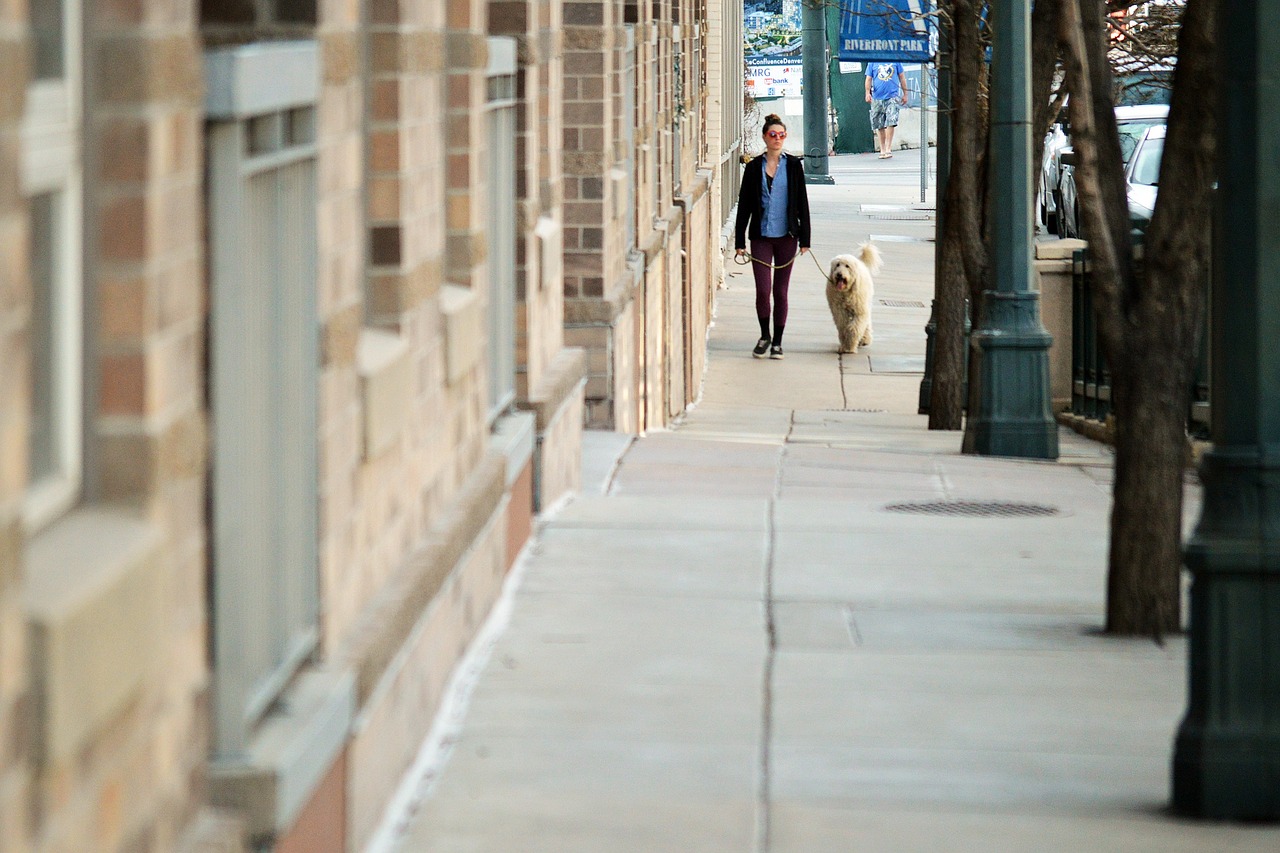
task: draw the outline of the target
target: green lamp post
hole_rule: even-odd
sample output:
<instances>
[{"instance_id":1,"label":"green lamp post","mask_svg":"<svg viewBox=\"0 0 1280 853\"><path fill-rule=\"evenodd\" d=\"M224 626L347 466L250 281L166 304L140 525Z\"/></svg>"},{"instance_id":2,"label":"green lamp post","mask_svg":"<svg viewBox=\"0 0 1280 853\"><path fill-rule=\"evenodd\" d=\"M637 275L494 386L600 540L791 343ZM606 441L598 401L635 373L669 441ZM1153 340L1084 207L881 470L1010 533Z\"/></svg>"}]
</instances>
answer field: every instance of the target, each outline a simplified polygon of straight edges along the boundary
<instances>
[{"instance_id":1,"label":"green lamp post","mask_svg":"<svg viewBox=\"0 0 1280 853\"><path fill-rule=\"evenodd\" d=\"M834 180L829 173L828 99L826 17L826 5L820 0L802 0L802 55L804 150L804 163L806 184L833 184Z\"/></svg>"},{"instance_id":2,"label":"green lamp post","mask_svg":"<svg viewBox=\"0 0 1280 853\"><path fill-rule=\"evenodd\" d=\"M992 261L994 290L986 290L970 344L979 350L977 410L969 414L964 441L964 451L984 455L1053 459L1058 457L1057 427L1051 412L1048 351L1053 340L1040 321L1039 293L1033 288L1031 187L1030 0L992 0L991 9L993 40L992 62L990 190L994 196Z\"/></svg>"},{"instance_id":3,"label":"green lamp post","mask_svg":"<svg viewBox=\"0 0 1280 853\"><path fill-rule=\"evenodd\" d=\"M1280 93L1276 70L1280 65L1280 0L1221 0L1218 34L1219 67L1232 83L1219 91L1218 185L1211 315L1213 448L1204 458L1201 472L1204 494L1202 515L1184 556L1193 576L1190 611L1188 708L1174 743L1172 805L1181 813L1215 819L1280 820L1280 216Z\"/></svg>"}]
</instances>

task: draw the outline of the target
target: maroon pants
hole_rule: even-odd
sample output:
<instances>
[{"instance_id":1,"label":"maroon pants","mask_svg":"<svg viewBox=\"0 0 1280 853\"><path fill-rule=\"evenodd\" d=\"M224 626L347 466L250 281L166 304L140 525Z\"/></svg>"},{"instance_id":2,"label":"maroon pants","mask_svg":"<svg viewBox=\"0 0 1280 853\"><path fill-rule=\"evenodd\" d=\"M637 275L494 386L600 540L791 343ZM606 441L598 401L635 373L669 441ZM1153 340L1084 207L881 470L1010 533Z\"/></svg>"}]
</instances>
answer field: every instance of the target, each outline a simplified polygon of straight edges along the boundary
<instances>
[{"instance_id":1,"label":"maroon pants","mask_svg":"<svg viewBox=\"0 0 1280 853\"><path fill-rule=\"evenodd\" d=\"M799 247L797 238L789 236L776 238L763 237L751 241L751 254L755 260L752 265L756 288L756 311L763 328L770 318L770 302L772 298L773 342L779 343L786 323L788 308L788 291L793 265L789 263L796 257ZM770 263L776 266L787 265L779 269L770 269Z\"/></svg>"}]
</instances>

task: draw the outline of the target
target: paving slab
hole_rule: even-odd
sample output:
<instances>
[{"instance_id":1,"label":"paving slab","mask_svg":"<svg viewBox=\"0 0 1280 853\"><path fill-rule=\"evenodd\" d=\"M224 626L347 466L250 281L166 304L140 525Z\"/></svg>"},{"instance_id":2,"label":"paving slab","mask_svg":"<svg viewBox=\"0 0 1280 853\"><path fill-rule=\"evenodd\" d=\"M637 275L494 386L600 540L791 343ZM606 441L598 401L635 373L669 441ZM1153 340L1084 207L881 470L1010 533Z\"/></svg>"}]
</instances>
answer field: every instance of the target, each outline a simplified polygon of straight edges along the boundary
<instances>
[{"instance_id":1,"label":"paving slab","mask_svg":"<svg viewBox=\"0 0 1280 853\"><path fill-rule=\"evenodd\" d=\"M615 529L555 527L544 532L533 549L522 587L531 592L572 592L582 594L609 594L626 593L681 597L745 598L758 602L764 595L765 536L744 536L738 530L685 530L679 536L655 535L653 531L628 531Z\"/></svg>"},{"instance_id":2,"label":"paving slab","mask_svg":"<svg viewBox=\"0 0 1280 853\"><path fill-rule=\"evenodd\" d=\"M776 853L808 853L831 850L890 851L894 853L942 853L995 850L1005 853L1043 853L1047 851L1108 851L1112 853L1205 853L1209 851L1239 851L1245 853L1273 851L1278 838L1274 829L1198 823L1170 817L1159 808L1160 792L1151 791L1152 801L1126 802L1127 809L1098 807L1065 814L1024 807L976 808L960 804L944 810L936 805L896 807L881 803L862 808L837 809L801 802L777 802L771 811L771 852Z\"/></svg>"},{"instance_id":3,"label":"paving slab","mask_svg":"<svg viewBox=\"0 0 1280 853\"><path fill-rule=\"evenodd\" d=\"M685 496L704 496L712 498L727 494L747 496L752 495L768 496L774 491L777 474L775 468L752 468L740 466L670 465L629 466L620 471L614 481L611 494L621 496L646 496L663 497L677 492Z\"/></svg>"},{"instance_id":4,"label":"paving slab","mask_svg":"<svg viewBox=\"0 0 1280 853\"><path fill-rule=\"evenodd\" d=\"M584 495L603 495L607 493L614 470L635 439L630 435L611 431L587 429L583 431L581 461L582 459L582 485L581 490Z\"/></svg>"},{"instance_id":5,"label":"paving slab","mask_svg":"<svg viewBox=\"0 0 1280 853\"><path fill-rule=\"evenodd\" d=\"M570 740L689 743L704 745L724 743L758 745L761 735L762 681L747 685L742 683L625 681L615 679L593 684L589 689L566 689L566 685L522 685L518 691L506 682L483 683L476 689L469 713L469 731L477 738L508 736L516 739L558 737Z\"/></svg>"},{"instance_id":6,"label":"paving slab","mask_svg":"<svg viewBox=\"0 0 1280 853\"><path fill-rule=\"evenodd\" d=\"M1044 814L1067 813L1097 815L1126 806L1153 805L1160 801L1161 776L1168 770L1155 756L1126 754L1084 755L1018 750L887 747L825 748L817 744L796 745L782 744L774 758L771 791L776 803L805 802L830 808L856 809L877 806L980 810L994 809L1033 810ZM1005 849L993 837L990 849Z\"/></svg>"},{"instance_id":7,"label":"paving slab","mask_svg":"<svg viewBox=\"0 0 1280 853\"><path fill-rule=\"evenodd\" d=\"M669 494L659 498L622 496L602 498L582 498L571 503L556 517L556 527L598 527L671 531L705 529L737 530L741 531L764 530L768 503L766 499L724 497L713 499L675 494Z\"/></svg>"},{"instance_id":8,"label":"paving slab","mask_svg":"<svg viewBox=\"0 0 1280 853\"><path fill-rule=\"evenodd\" d=\"M587 690L593 685L618 683L729 685L757 690L764 682L766 646L760 636L729 635L719 642L687 636L665 646L638 643L633 636L590 636L584 633L552 635L545 639L514 632L503 637L492 652L496 664L486 673L486 680L513 690L539 690L550 687L566 691ZM764 635L763 623L755 627Z\"/></svg>"},{"instance_id":9,"label":"paving slab","mask_svg":"<svg viewBox=\"0 0 1280 853\"><path fill-rule=\"evenodd\" d=\"M608 648L613 654L657 655L669 653L762 655L766 649L765 616L761 602L726 597L713 599L647 595L615 595L607 598L591 593L547 593L530 591L520 597L512 611L506 638L522 644L571 645L592 645Z\"/></svg>"},{"instance_id":10,"label":"paving slab","mask_svg":"<svg viewBox=\"0 0 1280 853\"><path fill-rule=\"evenodd\" d=\"M639 442L628 452L622 465L623 470L650 465L684 465L737 468L763 468L773 472L777 465L781 447L772 443L754 445L740 440L731 442L701 437L686 430L676 432L656 433Z\"/></svg>"},{"instance_id":11,"label":"paving slab","mask_svg":"<svg viewBox=\"0 0 1280 853\"><path fill-rule=\"evenodd\" d=\"M1053 612L978 611L932 608L907 609L900 606L834 601L794 600L779 596L773 605L779 651L873 652L878 651L910 652L966 650L1041 651L1072 649L1086 651L1096 643L1100 622L1093 607L1072 612L1064 608Z\"/></svg>"},{"instance_id":12,"label":"paving slab","mask_svg":"<svg viewBox=\"0 0 1280 853\"><path fill-rule=\"evenodd\" d=\"M625 788L606 794L594 789L539 793L545 786L541 779L531 779L526 790L509 790L487 793L488 781L478 786L474 795L434 796L422 806L399 849L451 853L494 853L499 850L526 853L598 853L616 850L641 850L656 853L686 853L691 850L709 853L741 853L753 848L756 831L756 803L749 797L674 795L671 788L650 796ZM596 767L579 768L578 772L593 777Z\"/></svg>"}]
</instances>

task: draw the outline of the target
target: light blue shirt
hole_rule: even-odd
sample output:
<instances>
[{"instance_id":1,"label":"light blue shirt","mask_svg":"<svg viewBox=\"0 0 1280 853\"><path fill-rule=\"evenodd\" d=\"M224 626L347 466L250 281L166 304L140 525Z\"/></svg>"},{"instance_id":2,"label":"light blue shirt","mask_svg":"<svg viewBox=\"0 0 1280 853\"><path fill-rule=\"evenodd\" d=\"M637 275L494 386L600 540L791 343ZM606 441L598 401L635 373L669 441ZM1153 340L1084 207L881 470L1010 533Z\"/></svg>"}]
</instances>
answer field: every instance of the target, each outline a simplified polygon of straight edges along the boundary
<instances>
[{"instance_id":1,"label":"light blue shirt","mask_svg":"<svg viewBox=\"0 0 1280 853\"><path fill-rule=\"evenodd\" d=\"M762 237L784 237L788 235L787 217L788 201L788 188L786 154L780 157L777 170L770 189L766 168L761 168L762 182L761 193L763 213L760 230Z\"/></svg>"}]
</instances>

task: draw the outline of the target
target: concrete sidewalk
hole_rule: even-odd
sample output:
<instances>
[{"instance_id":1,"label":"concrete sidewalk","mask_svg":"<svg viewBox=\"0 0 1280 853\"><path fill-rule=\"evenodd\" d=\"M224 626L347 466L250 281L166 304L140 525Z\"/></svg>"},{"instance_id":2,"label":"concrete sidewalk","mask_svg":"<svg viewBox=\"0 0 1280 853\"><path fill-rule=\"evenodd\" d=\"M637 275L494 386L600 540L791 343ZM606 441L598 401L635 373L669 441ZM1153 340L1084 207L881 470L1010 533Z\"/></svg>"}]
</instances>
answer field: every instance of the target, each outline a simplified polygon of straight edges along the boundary
<instances>
[{"instance_id":1,"label":"concrete sidewalk","mask_svg":"<svg viewBox=\"0 0 1280 853\"><path fill-rule=\"evenodd\" d=\"M585 493L543 524L524 562L509 624L491 649L445 763L427 769L394 848L401 851L607 853L794 851L1196 851L1280 849L1280 829L1180 821L1166 814L1172 739L1184 706L1185 646L1101 637L1111 456L1106 449L1064 431L1059 463L962 457L958 433L930 433L916 409L932 275L932 221L919 208L918 170L858 154L831 160L835 187L811 187L815 254L822 262L874 235L886 259L876 290L875 343L856 356L838 356L818 268L802 258L792 285L785 361L752 359L757 331L749 270L734 266L719 299L703 398L676 429L631 441L615 436L590 437ZM988 516L928 515L920 504L973 500Z\"/></svg>"}]
</instances>

